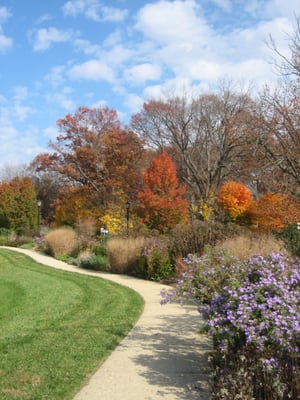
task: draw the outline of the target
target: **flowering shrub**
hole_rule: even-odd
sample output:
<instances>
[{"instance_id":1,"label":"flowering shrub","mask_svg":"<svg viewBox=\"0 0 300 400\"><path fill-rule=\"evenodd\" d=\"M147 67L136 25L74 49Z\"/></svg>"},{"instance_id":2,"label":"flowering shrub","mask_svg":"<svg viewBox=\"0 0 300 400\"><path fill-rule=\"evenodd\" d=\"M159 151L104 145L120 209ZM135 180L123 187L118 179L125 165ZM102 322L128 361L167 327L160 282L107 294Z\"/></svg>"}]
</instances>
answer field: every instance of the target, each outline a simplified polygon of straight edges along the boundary
<instances>
[{"instance_id":1,"label":"flowering shrub","mask_svg":"<svg viewBox=\"0 0 300 400\"><path fill-rule=\"evenodd\" d=\"M212 359L214 374L212 400L229 399L262 399L266 400L296 399L300 397L299 376L300 359L300 279L299 260L293 261L280 254L273 253L266 257L256 255L241 263L225 257L223 253L207 255L199 259L190 258L185 262L189 263L189 269L172 293L162 293L162 304L188 295L201 300L201 310L206 318L208 333L213 336L214 348Z\"/></svg>"}]
</instances>

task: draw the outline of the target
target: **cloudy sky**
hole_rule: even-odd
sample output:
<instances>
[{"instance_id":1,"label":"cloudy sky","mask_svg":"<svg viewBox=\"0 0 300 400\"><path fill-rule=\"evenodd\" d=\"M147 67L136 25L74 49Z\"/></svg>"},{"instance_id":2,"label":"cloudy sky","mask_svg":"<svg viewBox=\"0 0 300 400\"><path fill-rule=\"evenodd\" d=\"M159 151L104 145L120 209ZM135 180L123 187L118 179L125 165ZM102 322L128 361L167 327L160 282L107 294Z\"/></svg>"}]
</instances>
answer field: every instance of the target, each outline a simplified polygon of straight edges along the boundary
<instances>
[{"instance_id":1,"label":"cloudy sky","mask_svg":"<svg viewBox=\"0 0 300 400\"><path fill-rule=\"evenodd\" d=\"M287 35L294 32L296 17L300 12L299 0L161 0L157 1L127 0L26 0L0 0L0 167L30 162L36 154L46 151L49 140L57 136L56 120L74 112L79 106L96 107L103 104L118 111L121 119L125 123L129 121L131 115L140 110L144 100L183 91L206 92L213 90L222 79L233 80L244 86L250 81L257 89L265 83L271 84L277 78L270 63L272 53L266 44L268 37L272 35L283 53L288 51Z\"/></svg>"}]
</instances>

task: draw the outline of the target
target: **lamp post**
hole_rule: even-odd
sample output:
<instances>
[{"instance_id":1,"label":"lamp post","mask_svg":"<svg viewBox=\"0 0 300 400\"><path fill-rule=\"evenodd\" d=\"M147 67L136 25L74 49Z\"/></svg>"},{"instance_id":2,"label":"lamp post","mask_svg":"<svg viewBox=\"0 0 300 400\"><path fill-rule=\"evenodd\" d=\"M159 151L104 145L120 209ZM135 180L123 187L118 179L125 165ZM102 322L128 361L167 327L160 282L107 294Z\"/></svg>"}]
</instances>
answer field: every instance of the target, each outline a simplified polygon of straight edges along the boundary
<instances>
[{"instance_id":1,"label":"lamp post","mask_svg":"<svg viewBox=\"0 0 300 400\"><path fill-rule=\"evenodd\" d=\"M38 235L40 235L40 223L41 211L40 213L41 209L41 204L42 204L41 200L37 200L38 214Z\"/></svg>"},{"instance_id":2,"label":"lamp post","mask_svg":"<svg viewBox=\"0 0 300 400\"><path fill-rule=\"evenodd\" d=\"M127 201L125 207L126 205L126 233L128 238L129 236L129 220L130 212L129 214L130 207L130 203L131 202Z\"/></svg>"}]
</instances>

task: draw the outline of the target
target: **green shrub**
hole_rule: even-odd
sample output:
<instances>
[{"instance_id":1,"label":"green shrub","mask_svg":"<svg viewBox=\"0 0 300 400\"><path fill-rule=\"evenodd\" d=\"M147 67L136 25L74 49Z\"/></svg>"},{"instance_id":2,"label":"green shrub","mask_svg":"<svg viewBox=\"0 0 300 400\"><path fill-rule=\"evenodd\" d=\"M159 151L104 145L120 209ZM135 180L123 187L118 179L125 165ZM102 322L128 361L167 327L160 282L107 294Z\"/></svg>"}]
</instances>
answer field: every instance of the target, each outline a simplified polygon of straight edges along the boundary
<instances>
[{"instance_id":1,"label":"green shrub","mask_svg":"<svg viewBox=\"0 0 300 400\"><path fill-rule=\"evenodd\" d=\"M283 241L287 249L292 255L300 257L300 224L291 224L287 226L277 235L283 240Z\"/></svg>"},{"instance_id":2,"label":"green shrub","mask_svg":"<svg viewBox=\"0 0 300 400\"><path fill-rule=\"evenodd\" d=\"M175 261L173 255L172 256L171 243L172 243L168 237L160 236L162 237L154 237L147 240L145 245L144 252L146 257L147 265L147 278L151 280L158 281L169 279L175 276Z\"/></svg>"},{"instance_id":3,"label":"green shrub","mask_svg":"<svg viewBox=\"0 0 300 400\"><path fill-rule=\"evenodd\" d=\"M4 245L13 247L32 248L34 245L34 241L32 237L32 236L23 235L19 235L14 232L10 231L10 232L0 236L0 245Z\"/></svg>"},{"instance_id":4,"label":"green shrub","mask_svg":"<svg viewBox=\"0 0 300 400\"><path fill-rule=\"evenodd\" d=\"M51 231L45 235L45 246L48 253L52 256L57 257L65 255L73 255L78 246L77 237L76 232L70 228L58 228Z\"/></svg>"},{"instance_id":5,"label":"green shrub","mask_svg":"<svg viewBox=\"0 0 300 400\"><path fill-rule=\"evenodd\" d=\"M78 263L79 267L86 269L100 271L108 271L109 269L109 261L107 256L103 255L91 255L88 257L81 257Z\"/></svg>"},{"instance_id":6,"label":"green shrub","mask_svg":"<svg viewBox=\"0 0 300 400\"><path fill-rule=\"evenodd\" d=\"M95 246L91 249L94 254L98 256L107 256L107 248L101 244L99 246L99 244Z\"/></svg>"},{"instance_id":7,"label":"green shrub","mask_svg":"<svg viewBox=\"0 0 300 400\"><path fill-rule=\"evenodd\" d=\"M4 246L7 245L8 237L9 234L7 233L8 234L2 233L0 233L0 246Z\"/></svg>"}]
</instances>

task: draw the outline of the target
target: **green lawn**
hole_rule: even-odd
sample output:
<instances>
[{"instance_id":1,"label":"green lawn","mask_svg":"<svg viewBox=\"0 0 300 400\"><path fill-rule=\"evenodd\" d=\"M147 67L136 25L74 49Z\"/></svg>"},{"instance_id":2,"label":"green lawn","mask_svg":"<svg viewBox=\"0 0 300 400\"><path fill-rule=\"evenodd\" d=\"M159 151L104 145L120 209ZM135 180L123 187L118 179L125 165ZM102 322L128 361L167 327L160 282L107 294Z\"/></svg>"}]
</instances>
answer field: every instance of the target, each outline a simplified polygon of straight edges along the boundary
<instances>
[{"instance_id":1,"label":"green lawn","mask_svg":"<svg viewBox=\"0 0 300 400\"><path fill-rule=\"evenodd\" d=\"M63 400L72 399L87 377L98 368L101 363L132 327L143 309L143 300L136 292L103 279L64 272L41 265L24 255L12 251L0 249L0 400L28 399L33 400Z\"/></svg>"}]
</instances>

